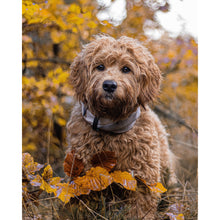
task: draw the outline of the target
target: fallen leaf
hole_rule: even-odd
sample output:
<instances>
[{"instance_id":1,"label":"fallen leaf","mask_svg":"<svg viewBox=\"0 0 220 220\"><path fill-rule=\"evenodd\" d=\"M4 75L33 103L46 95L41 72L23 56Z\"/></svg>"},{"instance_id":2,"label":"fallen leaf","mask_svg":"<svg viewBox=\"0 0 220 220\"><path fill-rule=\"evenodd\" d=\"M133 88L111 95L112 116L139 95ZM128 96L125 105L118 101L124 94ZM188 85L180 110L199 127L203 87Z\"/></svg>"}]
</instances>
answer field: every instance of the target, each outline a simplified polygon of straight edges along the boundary
<instances>
[{"instance_id":1,"label":"fallen leaf","mask_svg":"<svg viewBox=\"0 0 220 220\"><path fill-rule=\"evenodd\" d=\"M82 160L78 159L75 155L75 151L73 149L71 152L67 153L67 154L64 161L63 165L64 167L64 171L69 177L74 178L80 175L82 172L84 168L84 164L83 164Z\"/></svg>"},{"instance_id":2,"label":"fallen leaf","mask_svg":"<svg viewBox=\"0 0 220 220\"><path fill-rule=\"evenodd\" d=\"M40 189L44 190L48 193L56 193L57 188L57 184L59 184L62 179L63 178L57 177L53 177L53 171L50 165L48 165L44 170L42 176L42 178L38 173L30 182L31 185L40 187Z\"/></svg>"},{"instance_id":3,"label":"fallen leaf","mask_svg":"<svg viewBox=\"0 0 220 220\"><path fill-rule=\"evenodd\" d=\"M51 166L49 165L47 165L44 169L42 176L44 180L48 180L53 177L53 171Z\"/></svg>"},{"instance_id":4,"label":"fallen leaf","mask_svg":"<svg viewBox=\"0 0 220 220\"><path fill-rule=\"evenodd\" d=\"M146 180L138 176L135 177L139 180L147 187L153 192L159 193L163 193L167 191L167 190L162 184L162 183L157 182L159 183L149 184L147 183Z\"/></svg>"},{"instance_id":5,"label":"fallen leaf","mask_svg":"<svg viewBox=\"0 0 220 220\"><path fill-rule=\"evenodd\" d=\"M28 153L23 153L22 156L22 171L23 177L21 178L25 179L30 180L34 178L34 173L38 171L44 167L45 166L36 162L34 162L34 160L32 156Z\"/></svg>"},{"instance_id":6,"label":"fallen leaf","mask_svg":"<svg viewBox=\"0 0 220 220\"><path fill-rule=\"evenodd\" d=\"M103 151L103 152L95 154L92 158L91 162L93 166L94 167L95 167L99 166L105 168L109 173L115 166L117 161L116 158L115 153L110 151Z\"/></svg>"},{"instance_id":7,"label":"fallen leaf","mask_svg":"<svg viewBox=\"0 0 220 220\"><path fill-rule=\"evenodd\" d=\"M113 181L120 184L125 188L129 190L135 191L137 186L137 182L135 178L129 173L128 172L114 171L111 175L113 179Z\"/></svg>"},{"instance_id":8,"label":"fallen leaf","mask_svg":"<svg viewBox=\"0 0 220 220\"><path fill-rule=\"evenodd\" d=\"M34 186L39 186L39 188L42 184L42 177L40 175L36 175L35 178L30 181L30 184Z\"/></svg>"},{"instance_id":9,"label":"fallen leaf","mask_svg":"<svg viewBox=\"0 0 220 220\"><path fill-rule=\"evenodd\" d=\"M147 185L149 189L153 192L159 193L163 193L167 191L167 190L162 184L158 182L159 183L155 183L153 184Z\"/></svg>"},{"instance_id":10,"label":"fallen leaf","mask_svg":"<svg viewBox=\"0 0 220 220\"><path fill-rule=\"evenodd\" d=\"M184 216L181 212L181 214L176 214L178 215L171 213L166 213L167 216L169 216L170 220L184 220Z\"/></svg>"},{"instance_id":11,"label":"fallen leaf","mask_svg":"<svg viewBox=\"0 0 220 220\"><path fill-rule=\"evenodd\" d=\"M56 197L57 197L66 204L67 203L68 203L71 197L79 196L83 194L84 195L89 194L91 190L89 189L84 188L80 188L75 182L70 182L72 183L61 183L56 186L58 187L55 193Z\"/></svg>"},{"instance_id":12,"label":"fallen leaf","mask_svg":"<svg viewBox=\"0 0 220 220\"><path fill-rule=\"evenodd\" d=\"M76 178L74 181L76 185L83 189L89 189L95 191L100 191L108 187L113 181L112 177L108 172L107 170L101 167L93 167L88 171L87 171L85 176Z\"/></svg>"}]
</instances>

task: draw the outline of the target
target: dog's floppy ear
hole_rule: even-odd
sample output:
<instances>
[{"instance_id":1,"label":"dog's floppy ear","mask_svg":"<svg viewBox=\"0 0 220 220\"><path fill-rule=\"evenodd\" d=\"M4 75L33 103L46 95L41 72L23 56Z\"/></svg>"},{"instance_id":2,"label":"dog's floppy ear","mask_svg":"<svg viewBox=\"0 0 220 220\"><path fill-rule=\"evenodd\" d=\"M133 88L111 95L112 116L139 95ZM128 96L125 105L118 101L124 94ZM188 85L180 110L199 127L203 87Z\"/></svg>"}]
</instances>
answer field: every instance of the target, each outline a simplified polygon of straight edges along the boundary
<instances>
[{"instance_id":1,"label":"dog's floppy ear","mask_svg":"<svg viewBox=\"0 0 220 220\"><path fill-rule=\"evenodd\" d=\"M161 80L162 76L161 77L161 72L157 65L156 65L152 56L148 50L138 41L134 39L125 36L121 36L119 40L120 44L125 47L130 54L135 58L135 60L137 67L137 81L139 82L140 86L140 93L138 97L138 101L140 105L144 106L147 103L154 100L157 96L159 92Z\"/></svg>"},{"instance_id":2,"label":"dog's floppy ear","mask_svg":"<svg viewBox=\"0 0 220 220\"><path fill-rule=\"evenodd\" d=\"M141 88L140 94L138 98L139 104L143 105L143 107L145 103L152 101L154 101L158 94L159 93L161 80L162 79L161 72L159 68L155 63L153 58L149 53L148 55L147 53L145 62L139 65L140 69L139 81Z\"/></svg>"},{"instance_id":3,"label":"dog's floppy ear","mask_svg":"<svg viewBox=\"0 0 220 220\"><path fill-rule=\"evenodd\" d=\"M84 94L86 86L86 82L88 77L87 74L87 67L85 64L83 57L84 57L83 54L84 53L83 51L77 55L74 60L70 67L70 71L71 69L69 80L71 85L72 85L75 92L75 94L78 100L83 101L84 101L85 97Z\"/></svg>"}]
</instances>

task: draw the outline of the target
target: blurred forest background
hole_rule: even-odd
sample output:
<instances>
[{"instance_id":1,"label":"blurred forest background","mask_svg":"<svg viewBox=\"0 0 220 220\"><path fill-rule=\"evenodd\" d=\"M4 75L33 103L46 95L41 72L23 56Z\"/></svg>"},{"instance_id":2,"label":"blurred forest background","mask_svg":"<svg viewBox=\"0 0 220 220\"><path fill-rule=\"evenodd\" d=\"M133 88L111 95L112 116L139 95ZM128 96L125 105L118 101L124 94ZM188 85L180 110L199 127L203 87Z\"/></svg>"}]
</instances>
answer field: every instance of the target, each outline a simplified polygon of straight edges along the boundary
<instances>
[{"instance_id":1,"label":"blurred forest background","mask_svg":"<svg viewBox=\"0 0 220 220\"><path fill-rule=\"evenodd\" d=\"M104 33L117 38L124 35L138 39L151 52L162 72L164 77L158 101L151 106L161 119L169 134L170 147L178 158L178 177L184 189L191 193L187 198L191 200L194 210L185 210L191 213L189 219L196 219L197 195L197 117L198 47L196 39L188 34L182 33L175 37L171 37L167 31L157 22L155 14L159 11L165 13L169 12L170 4L167 0L154 1L134 0L127 0L125 10L120 20L110 17L106 20L102 20L101 15L106 12L114 0L106 4L102 1L70 0L22 0L22 7L22 103L22 116L23 152L29 152L38 163L50 163L56 176L64 177L63 164L66 147L66 131L65 126L75 102L72 89L67 82L69 74L69 67L74 58L81 49L83 44L90 42L95 34ZM159 38L152 38L148 33L156 32L162 33Z\"/></svg>"}]
</instances>

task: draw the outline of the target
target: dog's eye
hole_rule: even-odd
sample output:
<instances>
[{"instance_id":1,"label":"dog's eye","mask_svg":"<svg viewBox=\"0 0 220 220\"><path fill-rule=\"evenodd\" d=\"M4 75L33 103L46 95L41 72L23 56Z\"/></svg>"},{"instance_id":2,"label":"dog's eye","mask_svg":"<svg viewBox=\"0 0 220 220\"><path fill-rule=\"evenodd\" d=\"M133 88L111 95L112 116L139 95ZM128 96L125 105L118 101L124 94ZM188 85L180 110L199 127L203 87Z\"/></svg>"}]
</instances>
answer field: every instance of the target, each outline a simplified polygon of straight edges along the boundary
<instances>
[{"instance_id":1,"label":"dog's eye","mask_svg":"<svg viewBox=\"0 0 220 220\"><path fill-rule=\"evenodd\" d=\"M129 68L126 66L125 66L120 70L124 73L127 73L131 71L130 68Z\"/></svg>"},{"instance_id":2,"label":"dog's eye","mask_svg":"<svg viewBox=\"0 0 220 220\"><path fill-rule=\"evenodd\" d=\"M105 70L105 66L101 64L102 65L97 66L96 68L100 71L101 71Z\"/></svg>"}]
</instances>

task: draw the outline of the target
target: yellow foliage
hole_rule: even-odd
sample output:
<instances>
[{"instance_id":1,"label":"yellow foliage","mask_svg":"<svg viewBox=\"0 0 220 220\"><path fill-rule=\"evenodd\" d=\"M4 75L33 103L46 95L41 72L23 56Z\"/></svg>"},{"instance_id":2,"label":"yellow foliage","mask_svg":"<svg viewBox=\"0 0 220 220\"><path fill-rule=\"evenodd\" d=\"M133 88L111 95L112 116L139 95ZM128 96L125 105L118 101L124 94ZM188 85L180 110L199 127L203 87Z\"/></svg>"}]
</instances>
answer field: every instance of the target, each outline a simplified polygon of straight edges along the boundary
<instances>
[{"instance_id":1,"label":"yellow foliage","mask_svg":"<svg viewBox=\"0 0 220 220\"><path fill-rule=\"evenodd\" d=\"M132 175L127 172L115 171L110 173L104 168L99 166L93 167L87 171L85 175L81 176L75 176L74 180L69 183L61 183L62 178L58 177L53 177L53 172L52 167L48 164L44 169L42 175L35 173L45 166L34 162L32 155L27 153L23 153L22 157L23 161L22 170L23 168L23 178L26 178L32 186L35 186L48 193L52 193L62 201L65 203L69 202L70 198L72 197L89 194L91 190L94 191L101 191L105 189L114 182L121 184L125 189L129 190L136 191L137 185L137 181ZM65 160L64 168L65 172L69 171L76 168L76 170L83 169L84 167L81 161L74 157L74 152L70 152L67 156ZM145 180L139 178L142 182L154 192L164 193L166 190L161 183L151 184L153 185L147 185ZM73 158L79 162L73 165L75 168L71 168L71 164L73 163ZM110 158L109 159L113 160L113 154L110 152L106 152ZM27 187L28 186L24 185L24 194L27 190ZM100 156L106 159L101 153L96 156ZM78 172L77 175L78 175L82 172ZM94 163L96 159L94 156Z\"/></svg>"},{"instance_id":2,"label":"yellow foliage","mask_svg":"<svg viewBox=\"0 0 220 220\"><path fill-rule=\"evenodd\" d=\"M129 190L135 191L137 186L137 182L135 178L130 174L128 172L114 171L111 175L113 179L113 181L120 184L125 188Z\"/></svg>"},{"instance_id":3,"label":"yellow foliage","mask_svg":"<svg viewBox=\"0 0 220 220\"><path fill-rule=\"evenodd\" d=\"M85 176L81 177L78 177L78 178L74 180L74 183L81 188L92 189L90 190L96 191L100 191L108 187L112 182L112 178L110 174L109 174L107 170L101 167L97 167L93 168L93 167L88 171L87 171Z\"/></svg>"},{"instance_id":4,"label":"yellow foliage","mask_svg":"<svg viewBox=\"0 0 220 220\"><path fill-rule=\"evenodd\" d=\"M53 31L49 34L51 34L52 41L56 44L57 44L65 40L66 39L66 35L64 33L60 32L53 30L55 31Z\"/></svg>"},{"instance_id":5,"label":"yellow foliage","mask_svg":"<svg viewBox=\"0 0 220 220\"><path fill-rule=\"evenodd\" d=\"M58 184L58 189L55 193L55 194L60 200L66 204L67 203L68 203L72 196L73 197L74 197L78 195L75 188L71 185L68 183L64 183L62 184Z\"/></svg>"},{"instance_id":6,"label":"yellow foliage","mask_svg":"<svg viewBox=\"0 0 220 220\"><path fill-rule=\"evenodd\" d=\"M87 25L89 28L96 28L97 26L97 24L95 22L91 21L89 21Z\"/></svg>"},{"instance_id":7,"label":"yellow foliage","mask_svg":"<svg viewBox=\"0 0 220 220\"><path fill-rule=\"evenodd\" d=\"M34 143L30 143L25 146L23 146L22 151L24 152L28 152L37 150L37 148L35 144Z\"/></svg>"},{"instance_id":8,"label":"yellow foliage","mask_svg":"<svg viewBox=\"0 0 220 220\"><path fill-rule=\"evenodd\" d=\"M42 175L43 179L47 180L48 179L52 178L53 175L53 171L50 165L47 165L47 168L46 166Z\"/></svg>"},{"instance_id":9,"label":"yellow foliage","mask_svg":"<svg viewBox=\"0 0 220 220\"><path fill-rule=\"evenodd\" d=\"M66 120L63 119L59 117L56 117L55 119L57 123L61 126L65 126L66 124Z\"/></svg>"},{"instance_id":10,"label":"yellow foliage","mask_svg":"<svg viewBox=\"0 0 220 220\"><path fill-rule=\"evenodd\" d=\"M166 187L165 189L164 186L160 183L156 183L154 184L148 185L148 186L152 192L161 193L163 193L167 191Z\"/></svg>"},{"instance_id":11,"label":"yellow foliage","mask_svg":"<svg viewBox=\"0 0 220 220\"><path fill-rule=\"evenodd\" d=\"M61 178L59 177L53 177L53 171L50 165L47 165L44 169L42 176L41 177L38 173L30 182L31 185L41 187L39 188L49 193L56 193L58 183L59 184L61 180Z\"/></svg>"},{"instance_id":12,"label":"yellow foliage","mask_svg":"<svg viewBox=\"0 0 220 220\"><path fill-rule=\"evenodd\" d=\"M188 59L192 58L193 54L192 50L190 49L188 50L187 51L184 55L185 60L186 59Z\"/></svg>"},{"instance_id":13,"label":"yellow foliage","mask_svg":"<svg viewBox=\"0 0 220 220\"><path fill-rule=\"evenodd\" d=\"M74 14L78 14L77 15L81 13L81 9L80 9L79 5L75 4L71 4L69 8L69 12Z\"/></svg>"},{"instance_id":14,"label":"yellow foliage","mask_svg":"<svg viewBox=\"0 0 220 220\"><path fill-rule=\"evenodd\" d=\"M34 177L32 176L44 166L40 164L39 165L36 161L35 163L34 160L32 156L28 153L23 153L22 156L22 168L23 178L29 180L30 180Z\"/></svg>"}]
</instances>

